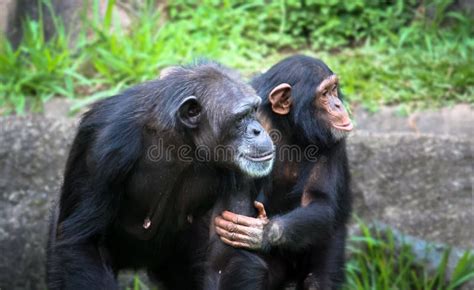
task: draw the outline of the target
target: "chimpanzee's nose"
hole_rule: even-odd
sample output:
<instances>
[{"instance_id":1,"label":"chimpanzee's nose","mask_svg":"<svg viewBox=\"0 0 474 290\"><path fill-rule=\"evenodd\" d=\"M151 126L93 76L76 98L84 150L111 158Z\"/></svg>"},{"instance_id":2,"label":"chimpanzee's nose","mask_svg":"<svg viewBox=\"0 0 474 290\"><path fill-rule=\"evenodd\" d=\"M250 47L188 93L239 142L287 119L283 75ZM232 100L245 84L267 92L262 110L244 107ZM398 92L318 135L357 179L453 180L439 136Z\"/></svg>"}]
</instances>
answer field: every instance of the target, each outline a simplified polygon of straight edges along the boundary
<instances>
[{"instance_id":1,"label":"chimpanzee's nose","mask_svg":"<svg viewBox=\"0 0 474 290\"><path fill-rule=\"evenodd\" d=\"M258 123L253 123L255 124L250 124L247 129L248 134L253 137L256 137L260 135L262 131L261 132L261 128Z\"/></svg>"},{"instance_id":2,"label":"chimpanzee's nose","mask_svg":"<svg viewBox=\"0 0 474 290\"><path fill-rule=\"evenodd\" d=\"M253 156L268 156L273 153L274 149L274 145L270 136L269 135L258 121L253 121L247 126L246 131L247 144L249 145L249 154Z\"/></svg>"},{"instance_id":3,"label":"chimpanzee's nose","mask_svg":"<svg viewBox=\"0 0 474 290\"><path fill-rule=\"evenodd\" d=\"M342 102L338 97L334 97L332 101L332 104L333 110L340 111L344 111L344 108Z\"/></svg>"}]
</instances>

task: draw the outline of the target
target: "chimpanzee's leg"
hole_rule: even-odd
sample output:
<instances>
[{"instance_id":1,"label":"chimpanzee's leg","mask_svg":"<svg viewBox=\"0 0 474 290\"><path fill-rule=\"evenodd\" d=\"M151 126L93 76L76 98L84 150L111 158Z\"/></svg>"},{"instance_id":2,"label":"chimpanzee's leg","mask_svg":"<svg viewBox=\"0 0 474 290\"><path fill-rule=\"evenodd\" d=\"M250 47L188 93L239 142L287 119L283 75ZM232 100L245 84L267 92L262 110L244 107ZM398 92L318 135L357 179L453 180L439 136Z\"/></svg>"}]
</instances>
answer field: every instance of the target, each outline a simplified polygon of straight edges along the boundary
<instances>
[{"instance_id":1,"label":"chimpanzee's leg","mask_svg":"<svg viewBox=\"0 0 474 290\"><path fill-rule=\"evenodd\" d=\"M347 230L345 226L341 226L336 232L333 241L330 245L330 254L331 256L330 263L328 266L328 271L330 275L331 285L332 283L332 289L336 290L341 289L345 281L345 266L346 254L345 250L346 246L346 240Z\"/></svg>"},{"instance_id":2,"label":"chimpanzee's leg","mask_svg":"<svg viewBox=\"0 0 474 290\"><path fill-rule=\"evenodd\" d=\"M62 289L118 289L115 274L108 260L108 253L105 247L101 245L100 241L97 239L79 243L64 243L61 239L61 234L58 235L58 206L54 206L50 222L49 235L47 251L47 282L49 290Z\"/></svg>"},{"instance_id":3,"label":"chimpanzee's leg","mask_svg":"<svg viewBox=\"0 0 474 290\"><path fill-rule=\"evenodd\" d=\"M285 281L285 269L284 264L279 259L269 257L268 259L251 252L243 250L232 249L231 253L227 252L228 256L227 264L220 268L213 268L213 270L208 272L206 279L205 289L240 290L259 290L280 289L283 285Z\"/></svg>"},{"instance_id":4,"label":"chimpanzee's leg","mask_svg":"<svg viewBox=\"0 0 474 290\"><path fill-rule=\"evenodd\" d=\"M311 250L310 272L299 284L299 289L312 290L337 290L341 288L345 280L345 249L346 231L345 227L340 227L335 233L331 240L319 246L314 246Z\"/></svg>"},{"instance_id":5,"label":"chimpanzee's leg","mask_svg":"<svg viewBox=\"0 0 474 290\"><path fill-rule=\"evenodd\" d=\"M48 259L48 289L52 290L57 289L118 289L115 275L112 269L101 257L101 251L93 242L84 244L65 246L61 246L55 245L50 251L50 255Z\"/></svg>"}]
</instances>

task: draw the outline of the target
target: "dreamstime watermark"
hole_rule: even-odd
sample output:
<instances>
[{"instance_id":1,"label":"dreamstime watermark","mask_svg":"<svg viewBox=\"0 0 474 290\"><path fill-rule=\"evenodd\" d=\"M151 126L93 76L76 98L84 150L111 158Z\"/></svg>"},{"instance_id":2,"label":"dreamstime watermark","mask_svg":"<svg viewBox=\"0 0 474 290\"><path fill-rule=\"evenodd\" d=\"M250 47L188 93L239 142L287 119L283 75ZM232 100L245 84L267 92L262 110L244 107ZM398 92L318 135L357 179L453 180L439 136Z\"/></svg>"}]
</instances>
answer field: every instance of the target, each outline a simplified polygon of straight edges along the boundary
<instances>
[{"instance_id":1,"label":"dreamstime watermark","mask_svg":"<svg viewBox=\"0 0 474 290\"><path fill-rule=\"evenodd\" d=\"M164 141L161 137L157 143L149 146L147 152L147 159L153 162L178 160L185 162L231 162L246 152L259 152L250 145L233 146L231 145L218 145L212 148L204 145L199 145L194 148L186 144L178 146L170 144L165 145ZM283 144L283 145L276 146L275 157L278 160L283 160L291 162L299 162L303 161L316 162L318 159L319 147L316 145L309 145L303 148L296 145ZM282 134L277 130L272 130L268 132L274 144L279 144L282 139Z\"/></svg>"}]
</instances>

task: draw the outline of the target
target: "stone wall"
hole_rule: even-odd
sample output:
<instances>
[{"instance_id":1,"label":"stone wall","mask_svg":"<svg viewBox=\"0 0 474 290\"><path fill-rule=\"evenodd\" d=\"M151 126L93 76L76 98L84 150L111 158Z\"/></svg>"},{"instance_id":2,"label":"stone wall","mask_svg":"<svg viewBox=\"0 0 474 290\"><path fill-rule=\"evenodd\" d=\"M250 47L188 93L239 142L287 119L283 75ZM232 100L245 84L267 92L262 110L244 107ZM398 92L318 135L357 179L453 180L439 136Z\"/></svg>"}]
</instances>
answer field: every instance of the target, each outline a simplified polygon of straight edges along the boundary
<instances>
[{"instance_id":1,"label":"stone wall","mask_svg":"<svg viewBox=\"0 0 474 290\"><path fill-rule=\"evenodd\" d=\"M405 233L428 240L445 243L463 248L474 248L474 201L472 188L473 180L473 141L454 137L400 133L382 134L358 132L351 137L348 145L355 201L355 214L366 220L378 220L401 230Z\"/></svg>"}]
</instances>

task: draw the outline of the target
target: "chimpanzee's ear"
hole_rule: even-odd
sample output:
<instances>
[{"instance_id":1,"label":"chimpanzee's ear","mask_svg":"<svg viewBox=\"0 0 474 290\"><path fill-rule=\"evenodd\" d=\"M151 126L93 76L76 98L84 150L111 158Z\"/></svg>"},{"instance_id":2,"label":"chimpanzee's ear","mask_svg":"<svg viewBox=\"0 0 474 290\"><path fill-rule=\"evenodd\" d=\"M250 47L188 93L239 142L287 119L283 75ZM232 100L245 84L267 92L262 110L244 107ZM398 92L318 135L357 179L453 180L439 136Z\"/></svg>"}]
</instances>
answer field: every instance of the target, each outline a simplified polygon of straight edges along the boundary
<instances>
[{"instance_id":1,"label":"chimpanzee's ear","mask_svg":"<svg viewBox=\"0 0 474 290\"><path fill-rule=\"evenodd\" d=\"M179 106L178 113L178 118L180 122L184 125L189 128L195 128L198 126L200 119L202 109L201 105L195 96L189 96L183 100Z\"/></svg>"},{"instance_id":2,"label":"chimpanzee's ear","mask_svg":"<svg viewBox=\"0 0 474 290\"><path fill-rule=\"evenodd\" d=\"M161 70L159 77L161 79L171 74L179 69L179 67L175 66L169 66L171 67L167 67Z\"/></svg>"},{"instance_id":3,"label":"chimpanzee's ear","mask_svg":"<svg viewBox=\"0 0 474 290\"><path fill-rule=\"evenodd\" d=\"M286 83L281 83L272 90L269 95L268 98L271 104L273 112L280 115L285 115L289 113L291 108L292 103L291 92L291 86Z\"/></svg>"}]
</instances>

